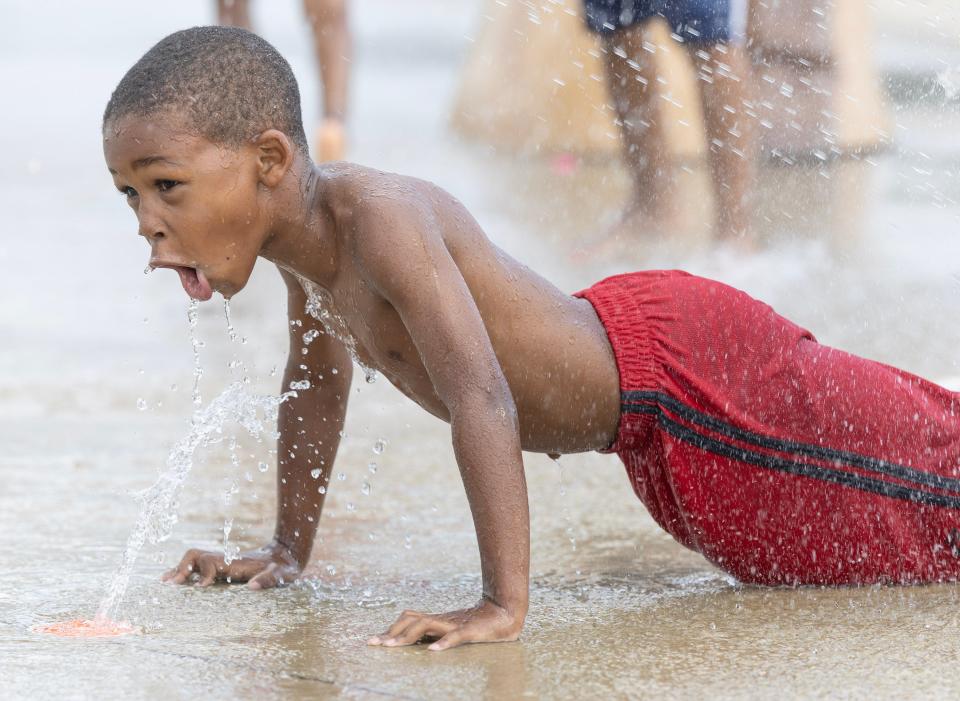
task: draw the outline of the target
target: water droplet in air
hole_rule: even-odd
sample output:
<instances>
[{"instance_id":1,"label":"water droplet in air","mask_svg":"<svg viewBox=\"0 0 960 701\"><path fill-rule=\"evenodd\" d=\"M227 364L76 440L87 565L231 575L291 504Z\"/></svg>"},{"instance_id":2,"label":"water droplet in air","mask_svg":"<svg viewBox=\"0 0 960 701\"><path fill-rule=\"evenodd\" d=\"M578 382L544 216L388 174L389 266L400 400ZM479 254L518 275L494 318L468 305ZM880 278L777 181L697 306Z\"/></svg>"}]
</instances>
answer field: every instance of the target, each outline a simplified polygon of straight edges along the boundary
<instances>
[{"instance_id":1,"label":"water droplet in air","mask_svg":"<svg viewBox=\"0 0 960 701\"><path fill-rule=\"evenodd\" d=\"M368 465L368 470L370 474L376 474L378 467L377 463L375 462L370 462Z\"/></svg>"},{"instance_id":2,"label":"water droplet in air","mask_svg":"<svg viewBox=\"0 0 960 701\"><path fill-rule=\"evenodd\" d=\"M379 455L383 453L385 449L386 445L386 440L380 437L375 443L372 450L374 454Z\"/></svg>"},{"instance_id":3,"label":"water droplet in air","mask_svg":"<svg viewBox=\"0 0 960 701\"><path fill-rule=\"evenodd\" d=\"M258 466L258 470L262 473L264 473L268 471L269 467L267 463L263 462L259 462Z\"/></svg>"},{"instance_id":4,"label":"water droplet in air","mask_svg":"<svg viewBox=\"0 0 960 701\"><path fill-rule=\"evenodd\" d=\"M137 408L141 411L145 411L147 408L147 402L142 398L138 398L136 404Z\"/></svg>"},{"instance_id":5,"label":"water droplet in air","mask_svg":"<svg viewBox=\"0 0 960 701\"><path fill-rule=\"evenodd\" d=\"M338 472L337 477L337 479L341 481L345 481L347 475L343 472Z\"/></svg>"},{"instance_id":6,"label":"water droplet in air","mask_svg":"<svg viewBox=\"0 0 960 701\"><path fill-rule=\"evenodd\" d=\"M356 510L356 506L353 502L348 502L346 506L347 511L349 512L353 512Z\"/></svg>"},{"instance_id":7,"label":"water droplet in air","mask_svg":"<svg viewBox=\"0 0 960 701\"><path fill-rule=\"evenodd\" d=\"M365 482L362 483L361 489L361 493L366 496L370 494L371 492L371 487L369 483L365 481Z\"/></svg>"}]
</instances>

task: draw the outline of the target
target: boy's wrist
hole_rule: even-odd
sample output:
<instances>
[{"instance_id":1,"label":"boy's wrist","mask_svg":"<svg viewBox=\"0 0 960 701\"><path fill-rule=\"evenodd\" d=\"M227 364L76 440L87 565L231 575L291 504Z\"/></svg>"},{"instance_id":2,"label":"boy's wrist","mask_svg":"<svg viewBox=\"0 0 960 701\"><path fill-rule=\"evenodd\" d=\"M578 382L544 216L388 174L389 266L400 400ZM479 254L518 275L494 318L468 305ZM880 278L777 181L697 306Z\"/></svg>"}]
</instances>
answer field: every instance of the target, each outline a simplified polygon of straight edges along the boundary
<instances>
[{"instance_id":1,"label":"boy's wrist","mask_svg":"<svg viewBox=\"0 0 960 701\"><path fill-rule=\"evenodd\" d=\"M524 587L522 591L515 591L511 594L497 593L499 594L492 594L485 591L482 598L484 601L488 601L502 609L522 623L527 613L529 605L529 599L528 588Z\"/></svg>"},{"instance_id":2,"label":"boy's wrist","mask_svg":"<svg viewBox=\"0 0 960 701\"><path fill-rule=\"evenodd\" d=\"M301 570L306 566L312 547L308 550L304 545L298 543L294 540L280 535L275 534L268 545L267 548L273 551L282 553L291 560L298 565Z\"/></svg>"}]
</instances>

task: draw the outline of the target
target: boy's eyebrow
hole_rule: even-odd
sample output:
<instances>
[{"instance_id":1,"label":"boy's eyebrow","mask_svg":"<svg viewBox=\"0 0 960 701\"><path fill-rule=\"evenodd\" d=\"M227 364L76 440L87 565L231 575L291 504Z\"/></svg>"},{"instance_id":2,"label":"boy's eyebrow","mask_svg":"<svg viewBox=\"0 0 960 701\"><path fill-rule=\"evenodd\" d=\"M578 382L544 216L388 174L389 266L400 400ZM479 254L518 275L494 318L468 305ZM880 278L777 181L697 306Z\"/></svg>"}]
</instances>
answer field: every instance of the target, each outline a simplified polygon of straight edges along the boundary
<instances>
[{"instance_id":1,"label":"boy's eyebrow","mask_svg":"<svg viewBox=\"0 0 960 701\"><path fill-rule=\"evenodd\" d=\"M151 155L138 159L132 163L132 169L135 170L157 163L164 163L168 165L179 166L180 164L166 157L157 155Z\"/></svg>"},{"instance_id":2,"label":"boy's eyebrow","mask_svg":"<svg viewBox=\"0 0 960 701\"><path fill-rule=\"evenodd\" d=\"M138 159L131 164L132 169L135 170L157 163L162 163L173 166L180 166L181 164L163 156L153 155ZM108 167L108 171L113 175L117 175L117 171L112 168Z\"/></svg>"}]
</instances>

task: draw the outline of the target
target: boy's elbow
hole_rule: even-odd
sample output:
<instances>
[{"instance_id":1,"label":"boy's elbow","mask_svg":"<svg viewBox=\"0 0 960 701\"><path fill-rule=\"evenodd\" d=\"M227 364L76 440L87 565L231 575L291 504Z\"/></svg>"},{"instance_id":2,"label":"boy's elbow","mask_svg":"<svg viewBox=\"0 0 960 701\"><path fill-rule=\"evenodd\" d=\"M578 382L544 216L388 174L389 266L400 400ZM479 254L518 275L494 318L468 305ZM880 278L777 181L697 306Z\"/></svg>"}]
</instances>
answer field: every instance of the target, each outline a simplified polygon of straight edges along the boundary
<instances>
[{"instance_id":1,"label":"boy's elbow","mask_svg":"<svg viewBox=\"0 0 960 701\"><path fill-rule=\"evenodd\" d=\"M506 381L491 387L478 388L461 396L451 411L451 421L455 420L459 417L473 421L486 419L499 423L503 423L515 428L518 427L518 414L513 396Z\"/></svg>"}]
</instances>

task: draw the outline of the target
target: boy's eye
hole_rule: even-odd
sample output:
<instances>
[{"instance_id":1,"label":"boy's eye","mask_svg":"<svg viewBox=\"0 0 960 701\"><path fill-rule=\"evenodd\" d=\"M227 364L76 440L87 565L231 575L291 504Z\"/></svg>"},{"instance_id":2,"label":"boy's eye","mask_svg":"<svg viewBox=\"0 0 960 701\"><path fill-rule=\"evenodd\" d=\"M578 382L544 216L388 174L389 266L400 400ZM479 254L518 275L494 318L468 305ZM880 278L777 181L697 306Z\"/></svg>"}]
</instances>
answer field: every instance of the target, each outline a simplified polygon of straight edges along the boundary
<instances>
[{"instance_id":1,"label":"boy's eye","mask_svg":"<svg viewBox=\"0 0 960 701\"><path fill-rule=\"evenodd\" d=\"M155 185L159 192L165 192L170 190L179 184L177 181L166 179L163 179L155 181Z\"/></svg>"},{"instance_id":2,"label":"boy's eye","mask_svg":"<svg viewBox=\"0 0 960 701\"><path fill-rule=\"evenodd\" d=\"M119 188L119 192L123 195L129 199L137 196L138 194L135 189L129 186Z\"/></svg>"}]
</instances>

